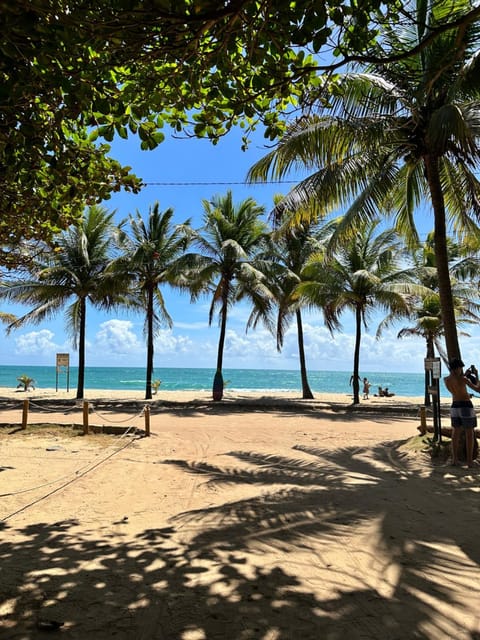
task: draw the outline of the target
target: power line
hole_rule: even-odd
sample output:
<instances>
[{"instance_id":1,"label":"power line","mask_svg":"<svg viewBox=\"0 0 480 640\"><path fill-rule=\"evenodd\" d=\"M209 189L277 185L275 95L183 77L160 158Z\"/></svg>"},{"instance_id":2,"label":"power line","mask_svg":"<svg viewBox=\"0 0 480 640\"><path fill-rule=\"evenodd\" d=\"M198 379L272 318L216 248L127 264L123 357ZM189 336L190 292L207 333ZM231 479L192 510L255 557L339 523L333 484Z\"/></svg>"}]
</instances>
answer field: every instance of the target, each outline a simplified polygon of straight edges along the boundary
<instances>
[{"instance_id":1,"label":"power line","mask_svg":"<svg viewBox=\"0 0 480 640\"><path fill-rule=\"evenodd\" d=\"M257 183L252 183L244 181L212 181L178 182L159 182L147 181L143 183L146 186L193 186L230 185L259 186L263 186L273 184L298 184L298 180L276 180L272 181Z\"/></svg>"}]
</instances>

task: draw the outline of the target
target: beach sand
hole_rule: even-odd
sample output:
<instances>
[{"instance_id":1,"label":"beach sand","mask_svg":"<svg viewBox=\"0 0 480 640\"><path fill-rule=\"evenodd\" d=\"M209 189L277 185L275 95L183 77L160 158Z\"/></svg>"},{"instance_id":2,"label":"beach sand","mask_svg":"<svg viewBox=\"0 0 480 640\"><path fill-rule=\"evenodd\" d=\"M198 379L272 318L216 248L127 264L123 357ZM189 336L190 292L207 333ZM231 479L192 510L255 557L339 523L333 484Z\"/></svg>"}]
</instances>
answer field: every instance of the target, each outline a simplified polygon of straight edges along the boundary
<instances>
[{"instance_id":1,"label":"beach sand","mask_svg":"<svg viewBox=\"0 0 480 640\"><path fill-rule=\"evenodd\" d=\"M397 639L418 638L471 640L480 637L478 601L480 579L479 512L480 475L465 468L453 468L423 452L418 436L420 398L373 398L352 411L350 394L318 395L314 401L301 401L298 393L271 396L227 391L225 402L212 403L209 392L161 392L152 401L144 402L142 393L87 391L91 424L113 424L133 429L124 435L86 434L81 430L83 403L74 401L75 392L44 390L26 393L0 389L3 426L0 430L0 637L10 639L43 638L48 625L63 623L56 635L75 640L114 638L118 640L278 640ZM24 400L29 399L28 429L20 429ZM144 406L149 406L151 437L144 437Z\"/></svg>"}]
</instances>

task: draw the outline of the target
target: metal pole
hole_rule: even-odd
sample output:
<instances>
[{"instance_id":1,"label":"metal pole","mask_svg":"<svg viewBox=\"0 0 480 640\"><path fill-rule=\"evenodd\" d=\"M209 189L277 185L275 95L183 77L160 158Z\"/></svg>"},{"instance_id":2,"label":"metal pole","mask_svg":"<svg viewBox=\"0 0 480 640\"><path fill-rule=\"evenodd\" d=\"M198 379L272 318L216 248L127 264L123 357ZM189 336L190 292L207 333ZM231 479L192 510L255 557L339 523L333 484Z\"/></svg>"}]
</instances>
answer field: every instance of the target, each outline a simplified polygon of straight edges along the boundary
<instances>
[{"instance_id":1,"label":"metal pole","mask_svg":"<svg viewBox=\"0 0 480 640\"><path fill-rule=\"evenodd\" d=\"M440 443L442 442L441 421L441 416L440 389L439 380L437 377L436 382L436 387L437 391L436 395L437 407L438 429L438 442Z\"/></svg>"}]
</instances>

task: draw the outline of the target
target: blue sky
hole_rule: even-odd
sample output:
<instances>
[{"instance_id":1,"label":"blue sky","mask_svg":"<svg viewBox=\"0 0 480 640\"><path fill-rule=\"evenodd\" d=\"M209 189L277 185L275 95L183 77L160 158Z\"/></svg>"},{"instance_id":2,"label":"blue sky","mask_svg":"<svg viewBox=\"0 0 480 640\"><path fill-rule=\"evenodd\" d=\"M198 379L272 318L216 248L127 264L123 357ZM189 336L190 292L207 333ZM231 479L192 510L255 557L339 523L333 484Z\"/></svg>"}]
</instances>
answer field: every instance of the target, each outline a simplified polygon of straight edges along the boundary
<instances>
[{"instance_id":1,"label":"blue sky","mask_svg":"<svg viewBox=\"0 0 480 640\"><path fill-rule=\"evenodd\" d=\"M241 152L241 132L233 131L216 146L205 140L187 139L168 139L153 151L141 151L138 139L120 140L113 142L111 155L128 166L147 183L211 183L197 186L149 184L139 195L117 193L104 205L110 210L115 210L119 221L138 210L146 216L150 207L158 200L161 210L173 207L176 223L191 218L193 227L201 226L202 200L232 190L235 202L250 196L270 211L274 194L288 192L289 184L243 185L248 169L267 152L263 138L257 134L247 152ZM163 330L155 341L155 367L215 367L219 326L215 323L208 327L209 299L201 300L192 306L187 295L164 289L167 308L174 322L173 330ZM146 356L142 316L99 312L90 307L87 312L87 366L145 366ZM262 328L244 333L248 310L244 307L232 308L228 323L224 363L225 368L253 368L298 369L297 337L294 324L287 333L283 351L278 354L274 337ZM63 317L59 316L38 326L26 326L3 338L1 352L2 364L54 365L56 353L70 353L70 364L76 366L78 359L65 332ZM373 320L362 341L361 372L418 372L423 371L424 341L411 338L397 339L398 327L388 332L379 340L374 339L380 316ZM323 325L320 314L307 314L304 319L307 365L310 370L329 370L350 371L352 367L354 340L353 318L349 315L343 317L343 330L332 337ZM480 352L480 339L478 335L465 342L466 358L473 361ZM430 230L430 223L424 215L420 222L420 230L424 233ZM19 307L2 308L20 315L28 309Z\"/></svg>"}]
</instances>

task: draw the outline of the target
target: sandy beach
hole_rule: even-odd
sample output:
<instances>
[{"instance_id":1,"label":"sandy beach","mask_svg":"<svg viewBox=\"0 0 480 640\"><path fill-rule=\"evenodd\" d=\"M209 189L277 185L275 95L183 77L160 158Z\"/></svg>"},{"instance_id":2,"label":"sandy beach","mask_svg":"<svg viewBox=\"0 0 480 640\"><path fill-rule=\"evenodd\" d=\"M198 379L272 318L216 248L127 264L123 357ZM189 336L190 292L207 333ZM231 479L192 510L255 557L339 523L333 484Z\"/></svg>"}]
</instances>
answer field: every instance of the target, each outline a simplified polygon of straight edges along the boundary
<instances>
[{"instance_id":1,"label":"sandy beach","mask_svg":"<svg viewBox=\"0 0 480 640\"><path fill-rule=\"evenodd\" d=\"M76 402L74 391L40 390L26 394L0 388L1 423L0 436L0 637L14 640L44 637L49 629L68 639L175 640L306 640L431 638L435 640L480 638L479 606L480 558L478 542L480 475L466 468L452 468L427 453L418 436L420 398L370 398L353 411L349 394L331 394L303 402L297 393L271 397L227 392L224 403L212 403L209 392L162 392L146 404L142 393L86 392L93 423L135 426L124 435L86 434L74 426L81 421L82 401ZM151 412L151 437L141 434L145 404ZM29 398L29 425L19 430L24 399Z\"/></svg>"},{"instance_id":2,"label":"sandy beach","mask_svg":"<svg viewBox=\"0 0 480 640\"><path fill-rule=\"evenodd\" d=\"M318 404L351 405L353 397L351 392L328 393L320 392L314 392L315 400L302 400L300 391L263 392L244 390L231 390L226 387L223 400L227 403L248 402L263 402L269 404L297 401L307 404ZM49 401L53 403L66 400L75 402L76 394L76 388L70 388L68 392L64 389L46 388L39 388L25 392L19 389L0 386L0 401L17 401L19 406L26 399L33 403L38 400L42 402ZM144 402L145 393L143 389L136 391L96 389L85 389L84 399L93 403L98 402L117 402L124 405L131 403ZM168 391L161 389L155 394L149 404L198 402L211 401L212 395L210 390L174 391ZM381 407L385 406L414 405L419 406L423 404L423 397L401 396L397 395L387 398L380 398L371 393L368 400L363 400L360 393L362 407L372 405ZM449 404L449 399L446 395L442 400L442 404ZM480 406L480 397L472 399Z\"/></svg>"}]
</instances>

